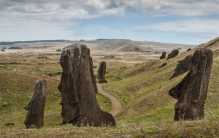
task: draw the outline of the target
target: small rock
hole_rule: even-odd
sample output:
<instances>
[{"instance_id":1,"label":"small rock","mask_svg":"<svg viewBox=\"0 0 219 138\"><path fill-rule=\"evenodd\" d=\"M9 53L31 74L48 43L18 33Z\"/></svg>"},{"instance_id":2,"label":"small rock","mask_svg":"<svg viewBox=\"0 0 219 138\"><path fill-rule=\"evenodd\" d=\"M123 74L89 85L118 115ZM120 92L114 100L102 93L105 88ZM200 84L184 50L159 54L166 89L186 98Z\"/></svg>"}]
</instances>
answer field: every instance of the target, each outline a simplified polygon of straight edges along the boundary
<instances>
[{"instance_id":1,"label":"small rock","mask_svg":"<svg viewBox=\"0 0 219 138\"><path fill-rule=\"evenodd\" d=\"M6 123L5 126L10 127L11 126L15 126L15 123Z\"/></svg>"}]
</instances>

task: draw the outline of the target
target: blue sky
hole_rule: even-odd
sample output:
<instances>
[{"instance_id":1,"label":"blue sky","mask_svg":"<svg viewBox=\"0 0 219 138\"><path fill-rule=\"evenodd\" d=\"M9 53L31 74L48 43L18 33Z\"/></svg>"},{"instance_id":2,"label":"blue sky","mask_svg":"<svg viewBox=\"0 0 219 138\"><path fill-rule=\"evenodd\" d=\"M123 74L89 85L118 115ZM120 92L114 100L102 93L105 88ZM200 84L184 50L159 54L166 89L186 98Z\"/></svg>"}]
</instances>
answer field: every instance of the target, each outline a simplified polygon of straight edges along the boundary
<instances>
[{"instance_id":1,"label":"blue sky","mask_svg":"<svg viewBox=\"0 0 219 138\"><path fill-rule=\"evenodd\" d=\"M86 39L95 39L104 38L109 39L113 38L124 39L141 40L165 42L194 44L198 44L209 40L219 36L219 0L73 0L20 0L0 0L0 41L30 40L67 39L73 40Z\"/></svg>"}]
</instances>

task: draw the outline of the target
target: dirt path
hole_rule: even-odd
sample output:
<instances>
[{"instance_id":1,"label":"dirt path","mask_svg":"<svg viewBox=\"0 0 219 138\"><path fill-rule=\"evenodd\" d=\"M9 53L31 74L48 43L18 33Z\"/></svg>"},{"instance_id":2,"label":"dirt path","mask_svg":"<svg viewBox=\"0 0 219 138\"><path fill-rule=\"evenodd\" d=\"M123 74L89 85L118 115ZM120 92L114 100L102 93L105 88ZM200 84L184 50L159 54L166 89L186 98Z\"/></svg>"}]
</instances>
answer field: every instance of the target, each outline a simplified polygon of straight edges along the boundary
<instances>
[{"instance_id":1,"label":"dirt path","mask_svg":"<svg viewBox=\"0 0 219 138\"><path fill-rule=\"evenodd\" d=\"M111 103L111 112L110 112L114 117L118 115L118 114L122 112L122 106L119 100L118 100L112 95L104 90L102 85L98 83L97 82L98 92L98 93L109 99ZM49 77L40 77L33 75L27 75L23 73L20 72L19 74L22 75L30 77L30 76L35 79L37 80L40 79L51 80L55 81L59 81L58 79L54 79Z\"/></svg>"},{"instance_id":2,"label":"dirt path","mask_svg":"<svg viewBox=\"0 0 219 138\"><path fill-rule=\"evenodd\" d=\"M111 108L111 113L113 116L117 116L120 112L121 114L122 108L122 106L120 102L118 101L120 100L118 100L112 95L104 90L101 84L97 84L98 89L98 93L109 99L111 102L112 107Z\"/></svg>"}]
</instances>

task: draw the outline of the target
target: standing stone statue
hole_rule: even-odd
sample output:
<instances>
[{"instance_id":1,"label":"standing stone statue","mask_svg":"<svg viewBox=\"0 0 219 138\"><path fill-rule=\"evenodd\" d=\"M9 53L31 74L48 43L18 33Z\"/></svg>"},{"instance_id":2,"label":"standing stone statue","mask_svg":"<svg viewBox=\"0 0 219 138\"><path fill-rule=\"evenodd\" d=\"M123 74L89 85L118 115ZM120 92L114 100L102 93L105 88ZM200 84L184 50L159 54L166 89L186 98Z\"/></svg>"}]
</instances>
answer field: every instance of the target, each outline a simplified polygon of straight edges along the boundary
<instances>
[{"instance_id":1,"label":"standing stone statue","mask_svg":"<svg viewBox=\"0 0 219 138\"><path fill-rule=\"evenodd\" d=\"M213 58L213 53L211 50L202 48L197 50L192 57L191 62L191 66L192 67L188 68L189 72L185 78L175 87L170 90L169 93L173 98L177 99L177 102L175 106L175 115L174 120L178 121L179 120L193 120L202 119L204 116L204 109L205 101L207 97L208 87L211 70L212 66Z\"/></svg>"},{"instance_id":2,"label":"standing stone statue","mask_svg":"<svg viewBox=\"0 0 219 138\"><path fill-rule=\"evenodd\" d=\"M107 82L105 78L106 70L106 61L105 63L104 61L100 63L98 71L98 79L99 83L106 83Z\"/></svg>"},{"instance_id":3,"label":"standing stone statue","mask_svg":"<svg viewBox=\"0 0 219 138\"><path fill-rule=\"evenodd\" d=\"M169 53L167 59L170 59L175 57L179 54L179 50L177 49L175 49Z\"/></svg>"},{"instance_id":4,"label":"standing stone statue","mask_svg":"<svg viewBox=\"0 0 219 138\"><path fill-rule=\"evenodd\" d=\"M25 108L26 111L27 109L27 113L26 118L24 123L27 129L28 128L39 128L43 127L44 123L44 111L46 99L46 96L47 84L45 80L37 80L35 86L35 90L31 100Z\"/></svg>"},{"instance_id":5,"label":"standing stone statue","mask_svg":"<svg viewBox=\"0 0 219 138\"><path fill-rule=\"evenodd\" d=\"M174 73L171 77L171 79L180 75L186 72L191 69L192 65L192 60L193 56L192 55L188 55L188 56L184 58L184 59L179 61L174 71Z\"/></svg>"},{"instance_id":6,"label":"standing stone statue","mask_svg":"<svg viewBox=\"0 0 219 138\"><path fill-rule=\"evenodd\" d=\"M96 97L97 89L95 77L93 71L93 64L92 59L90 56L90 50L84 45L74 44L63 49L60 60L60 63L63 70L60 83L58 88L61 93L61 98L62 112L61 114L63 119L63 123L71 123L77 126L115 126L115 120L111 114L102 111L98 105Z\"/></svg>"},{"instance_id":7,"label":"standing stone statue","mask_svg":"<svg viewBox=\"0 0 219 138\"><path fill-rule=\"evenodd\" d=\"M165 59L166 57L167 52L166 54L166 52L162 52L162 56L161 54L160 59Z\"/></svg>"},{"instance_id":8,"label":"standing stone statue","mask_svg":"<svg viewBox=\"0 0 219 138\"><path fill-rule=\"evenodd\" d=\"M193 49L189 48L186 50L187 52L192 50Z\"/></svg>"}]
</instances>

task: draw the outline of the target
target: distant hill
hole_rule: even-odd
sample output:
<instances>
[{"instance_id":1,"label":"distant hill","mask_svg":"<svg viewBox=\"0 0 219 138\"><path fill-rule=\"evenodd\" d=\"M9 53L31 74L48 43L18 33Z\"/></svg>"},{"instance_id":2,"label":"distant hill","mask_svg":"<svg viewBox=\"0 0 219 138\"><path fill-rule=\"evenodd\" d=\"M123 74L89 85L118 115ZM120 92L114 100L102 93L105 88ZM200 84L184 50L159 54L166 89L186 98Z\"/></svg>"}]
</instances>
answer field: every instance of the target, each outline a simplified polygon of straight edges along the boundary
<instances>
[{"instance_id":1,"label":"distant hill","mask_svg":"<svg viewBox=\"0 0 219 138\"><path fill-rule=\"evenodd\" d=\"M155 51L153 50L162 51L169 51L176 48L186 49L195 47L195 45L178 44L170 43L153 42L149 41L135 41L127 39L96 39L98 40L84 41L80 41L80 43L86 44L91 47L104 50L113 50L123 52L134 52Z\"/></svg>"},{"instance_id":2,"label":"distant hill","mask_svg":"<svg viewBox=\"0 0 219 138\"><path fill-rule=\"evenodd\" d=\"M209 41L206 43L201 44L199 47L203 47L208 48L215 50L218 50L219 48L219 37L218 37L214 39Z\"/></svg>"},{"instance_id":3,"label":"distant hill","mask_svg":"<svg viewBox=\"0 0 219 138\"><path fill-rule=\"evenodd\" d=\"M82 40L78 41L64 40L46 40L28 41L24 41L4 42L0 42L0 47L20 47L24 48L31 47L35 47L33 48L40 47L59 46L64 46L69 45L73 43L78 43L85 44L89 47L90 47L102 50L113 50L123 52L142 52L155 49L159 51L167 51L176 48L190 48L195 46L193 45L176 44L168 43L155 42L147 41L135 41L127 39L98 39L96 40Z\"/></svg>"}]
</instances>

